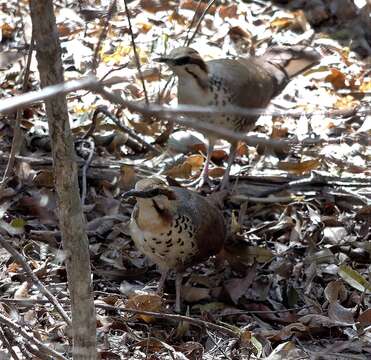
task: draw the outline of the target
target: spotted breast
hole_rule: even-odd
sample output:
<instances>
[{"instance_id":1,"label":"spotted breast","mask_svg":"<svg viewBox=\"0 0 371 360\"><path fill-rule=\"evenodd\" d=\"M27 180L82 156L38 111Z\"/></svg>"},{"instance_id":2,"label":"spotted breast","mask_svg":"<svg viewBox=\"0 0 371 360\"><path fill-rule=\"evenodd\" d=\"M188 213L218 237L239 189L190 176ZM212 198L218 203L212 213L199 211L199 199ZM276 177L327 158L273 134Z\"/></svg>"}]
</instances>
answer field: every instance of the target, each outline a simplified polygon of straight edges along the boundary
<instances>
[{"instance_id":1,"label":"spotted breast","mask_svg":"<svg viewBox=\"0 0 371 360\"><path fill-rule=\"evenodd\" d=\"M182 188L166 186L161 180L154 178L140 180L136 185L135 189L126 193L123 197L135 197L137 202L131 216L130 227L131 236L137 248L160 267L161 273L166 275L170 269L180 273L193 264L200 262L217 253L222 249L226 232L222 212L206 198L205 198L195 192ZM162 277L160 281L161 288L165 279ZM180 292L177 285L177 301ZM177 309L181 305L177 303Z\"/></svg>"}]
</instances>

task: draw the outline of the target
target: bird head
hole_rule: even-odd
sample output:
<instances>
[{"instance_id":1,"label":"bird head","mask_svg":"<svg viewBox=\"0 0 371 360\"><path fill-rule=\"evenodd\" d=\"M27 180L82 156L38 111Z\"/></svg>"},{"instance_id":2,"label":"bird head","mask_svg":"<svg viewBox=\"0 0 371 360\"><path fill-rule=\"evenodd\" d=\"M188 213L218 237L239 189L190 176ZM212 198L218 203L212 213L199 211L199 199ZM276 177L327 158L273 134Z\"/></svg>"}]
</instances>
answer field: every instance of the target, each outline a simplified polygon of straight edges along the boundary
<instances>
[{"instance_id":1,"label":"bird head","mask_svg":"<svg viewBox=\"0 0 371 360\"><path fill-rule=\"evenodd\" d=\"M201 78L208 74L208 70L207 65L201 57L197 51L192 48L188 47L180 47L172 50L169 55L154 59L154 61L164 63L170 67L170 68L177 76L188 75L192 74Z\"/></svg>"},{"instance_id":2,"label":"bird head","mask_svg":"<svg viewBox=\"0 0 371 360\"><path fill-rule=\"evenodd\" d=\"M177 205L175 203L176 197L175 192L160 179L156 178L146 178L137 182L134 190L129 191L123 194L123 198L126 199L130 197L134 197L136 199L138 206L144 210L155 210L160 216L169 217L171 213L173 208Z\"/></svg>"}]
</instances>

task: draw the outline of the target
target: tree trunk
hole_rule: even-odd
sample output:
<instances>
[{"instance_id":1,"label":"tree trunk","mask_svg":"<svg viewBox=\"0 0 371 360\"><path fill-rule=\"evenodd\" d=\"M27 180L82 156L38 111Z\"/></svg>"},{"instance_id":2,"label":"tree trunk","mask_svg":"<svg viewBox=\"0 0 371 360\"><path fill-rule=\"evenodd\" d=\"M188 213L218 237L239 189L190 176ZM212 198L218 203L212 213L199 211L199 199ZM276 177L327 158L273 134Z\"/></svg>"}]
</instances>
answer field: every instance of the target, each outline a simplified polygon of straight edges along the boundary
<instances>
[{"instance_id":1,"label":"tree trunk","mask_svg":"<svg viewBox=\"0 0 371 360\"><path fill-rule=\"evenodd\" d=\"M58 196L59 221L63 242L71 303L73 335L73 359L96 359L96 319L91 286L91 276L88 240L85 230L85 222L80 201L77 173L77 166L73 159L74 155L73 141L70 129L66 98L63 94L45 101L51 140L54 171L55 185ZM42 87L64 82L61 58L61 52L52 0L31 0L30 5L38 68Z\"/></svg>"}]
</instances>

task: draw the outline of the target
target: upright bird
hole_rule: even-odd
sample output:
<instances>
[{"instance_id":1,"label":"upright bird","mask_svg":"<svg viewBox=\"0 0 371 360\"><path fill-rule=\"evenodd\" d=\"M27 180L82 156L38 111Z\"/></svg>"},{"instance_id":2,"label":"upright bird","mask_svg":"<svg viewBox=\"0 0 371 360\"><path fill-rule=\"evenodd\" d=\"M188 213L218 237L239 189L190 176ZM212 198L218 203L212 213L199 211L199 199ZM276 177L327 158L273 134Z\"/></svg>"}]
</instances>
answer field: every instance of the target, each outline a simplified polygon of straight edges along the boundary
<instances>
[{"instance_id":1,"label":"upright bird","mask_svg":"<svg viewBox=\"0 0 371 360\"><path fill-rule=\"evenodd\" d=\"M223 215L219 209L206 198L192 191L183 188L166 186L159 178L147 178L137 182L134 190L125 193L123 198L135 197L137 202L132 213L130 224L130 231L132 239L139 250L159 266L162 273L158 288L159 292L163 287L169 270L176 270L176 312L181 310L181 294L182 272L188 267L218 253L222 249L226 233Z\"/></svg>"},{"instance_id":2,"label":"upright bird","mask_svg":"<svg viewBox=\"0 0 371 360\"><path fill-rule=\"evenodd\" d=\"M289 47L271 47L263 56L257 57L230 59L218 59L205 62L197 51L188 47L181 47L173 49L168 56L164 56L155 60L167 64L178 78L178 104L204 106L213 106L222 109L227 106L235 106L240 108L253 109L265 108L273 98L280 93L292 77L311 67L319 61L320 55L314 49L298 45ZM213 114L199 116L200 120L238 132L246 132L252 129L259 116L247 113L246 115ZM208 180L208 169L212 151L217 138L209 135L209 143L207 157L201 177L201 184ZM232 142L228 164L220 188L226 187L229 181L230 170L235 157L237 142Z\"/></svg>"}]
</instances>

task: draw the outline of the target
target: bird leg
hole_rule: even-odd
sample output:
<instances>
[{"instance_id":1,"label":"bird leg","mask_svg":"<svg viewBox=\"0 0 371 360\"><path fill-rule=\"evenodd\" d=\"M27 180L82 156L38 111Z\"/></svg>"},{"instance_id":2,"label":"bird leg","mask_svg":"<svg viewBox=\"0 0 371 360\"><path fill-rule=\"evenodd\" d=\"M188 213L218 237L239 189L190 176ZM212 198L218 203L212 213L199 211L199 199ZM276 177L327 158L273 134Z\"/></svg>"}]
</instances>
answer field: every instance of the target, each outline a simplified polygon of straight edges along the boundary
<instances>
[{"instance_id":1,"label":"bird leg","mask_svg":"<svg viewBox=\"0 0 371 360\"><path fill-rule=\"evenodd\" d=\"M226 169L222 180L220 186L220 190L222 190L226 188L228 188L229 182L229 175L231 168L236 156L237 144L238 143L232 143L230 148L230 152L228 160L227 168Z\"/></svg>"},{"instance_id":2,"label":"bird leg","mask_svg":"<svg viewBox=\"0 0 371 360\"><path fill-rule=\"evenodd\" d=\"M204 164L203 169L198 179L188 185L193 186L195 185L197 189L203 188L202 187L206 184L211 185L210 180L208 175L209 171L209 165L211 160L211 156L214 148L214 141L209 139L208 146L206 160Z\"/></svg>"},{"instance_id":3,"label":"bird leg","mask_svg":"<svg viewBox=\"0 0 371 360\"><path fill-rule=\"evenodd\" d=\"M175 287L176 285L176 300L175 311L178 313L182 312L181 311L181 292L183 275L182 273L176 272Z\"/></svg>"},{"instance_id":4,"label":"bird leg","mask_svg":"<svg viewBox=\"0 0 371 360\"><path fill-rule=\"evenodd\" d=\"M167 269L161 269L161 276L158 284L157 291L158 294L161 294L163 290L164 286L169 270Z\"/></svg>"}]
</instances>

